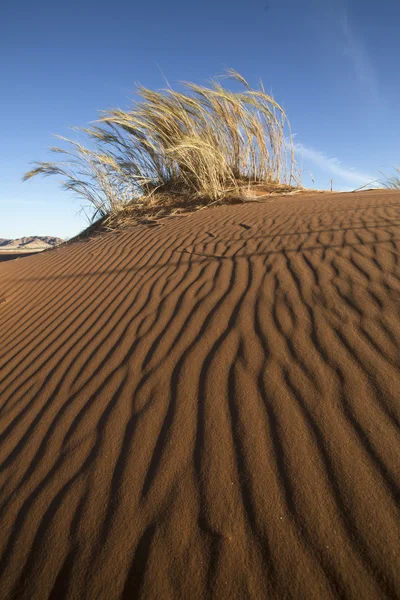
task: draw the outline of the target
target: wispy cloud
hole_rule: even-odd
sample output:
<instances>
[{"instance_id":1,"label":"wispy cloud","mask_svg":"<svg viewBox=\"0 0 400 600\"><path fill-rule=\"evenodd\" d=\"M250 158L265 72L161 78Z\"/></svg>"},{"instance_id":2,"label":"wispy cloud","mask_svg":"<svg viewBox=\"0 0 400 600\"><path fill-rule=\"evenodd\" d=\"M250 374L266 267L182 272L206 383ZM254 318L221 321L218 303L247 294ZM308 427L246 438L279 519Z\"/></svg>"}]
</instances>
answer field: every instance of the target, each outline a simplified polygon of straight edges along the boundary
<instances>
[{"instance_id":1,"label":"wispy cloud","mask_svg":"<svg viewBox=\"0 0 400 600\"><path fill-rule=\"evenodd\" d=\"M33 206L54 205L67 204L71 204L70 202L62 200L57 199L56 203L49 200L24 199L14 198L0 198L0 205L16 206L20 205Z\"/></svg>"},{"instance_id":2,"label":"wispy cloud","mask_svg":"<svg viewBox=\"0 0 400 600\"><path fill-rule=\"evenodd\" d=\"M341 54L342 62L341 67L348 66L354 74L354 81L366 100L372 103L382 103L383 99L379 78L379 73L372 59L372 55L368 46L368 39L363 34L362 30L358 24L361 20L356 18L363 9L355 7L353 3L348 0L311 0L315 16L315 24L317 33L320 37L322 46L327 52L328 57L333 48L337 59Z\"/></svg>"},{"instance_id":3,"label":"wispy cloud","mask_svg":"<svg viewBox=\"0 0 400 600\"><path fill-rule=\"evenodd\" d=\"M378 79L377 73L370 58L365 42L356 34L350 23L347 10L343 8L341 14L340 30L344 40L344 53L349 59L354 69L355 75L360 86L363 91L368 94L369 99L374 102L379 103L380 97Z\"/></svg>"},{"instance_id":4,"label":"wispy cloud","mask_svg":"<svg viewBox=\"0 0 400 600\"><path fill-rule=\"evenodd\" d=\"M5 199L0 198L0 205L8 205L12 206L21 205L32 205L30 206L39 205L43 205L48 204L50 203L45 201L39 200L25 200L21 199L3 198Z\"/></svg>"},{"instance_id":5,"label":"wispy cloud","mask_svg":"<svg viewBox=\"0 0 400 600\"><path fill-rule=\"evenodd\" d=\"M327 157L323 152L296 142L294 146L296 153L311 162L322 170L341 179L342 181L355 186L361 186L373 181L377 177L365 172L359 171L353 167L344 166L339 159L335 157L331 158Z\"/></svg>"}]
</instances>

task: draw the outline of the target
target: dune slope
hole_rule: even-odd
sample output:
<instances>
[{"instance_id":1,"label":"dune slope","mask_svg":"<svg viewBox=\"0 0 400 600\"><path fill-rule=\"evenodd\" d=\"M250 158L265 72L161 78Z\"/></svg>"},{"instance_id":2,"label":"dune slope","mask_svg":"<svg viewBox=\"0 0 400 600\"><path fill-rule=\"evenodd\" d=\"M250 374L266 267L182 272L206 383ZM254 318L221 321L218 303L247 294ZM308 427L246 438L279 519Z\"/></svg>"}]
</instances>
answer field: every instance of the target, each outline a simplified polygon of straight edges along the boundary
<instances>
[{"instance_id":1,"label":"dune slope","mask_svg":"<svg viewBox=\"0 0 400 600\"><path fill-rule=\"evenodd\" d=\"M0 264L0 597L29 599L238 598L397 598L400 590L399 534L400 414L400 193L377 192L273 198L267 202L215 208L74 244L40 255Z\"/></svg>"}]
</instances>

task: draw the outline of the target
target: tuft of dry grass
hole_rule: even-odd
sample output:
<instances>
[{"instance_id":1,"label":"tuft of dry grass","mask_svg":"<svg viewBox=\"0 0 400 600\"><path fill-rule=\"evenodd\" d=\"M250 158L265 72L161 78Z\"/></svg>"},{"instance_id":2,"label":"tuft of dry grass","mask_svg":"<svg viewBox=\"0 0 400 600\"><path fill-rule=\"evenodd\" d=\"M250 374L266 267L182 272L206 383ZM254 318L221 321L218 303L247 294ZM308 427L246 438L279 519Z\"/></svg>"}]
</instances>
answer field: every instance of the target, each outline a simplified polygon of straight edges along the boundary
<instances>
[{"instance_id":1,"label":"tuft of dry grass","mask_svg":"<svg viewBox=\"0 0 400 600\"><path fill-rule=\"evenodd\" d=\"M399 174L388 178L383 182L383 186L388 189L399 189L400 191L400 169L399 167L395 167L395 171Z\"/></svg>"},{"instance_id":2,"label":"tuft of dry grass","mask_svg":"<svg viewBox=\"0 0 400 600\"><path fill-rule=\"evenodd\" d=\"M142 87L137 88L139 99L130 110L113 109L101 113L100 119L88 128L74 129L84 134L87 141L86 145L61 137L69 146L68 150L53 146L52 151L67 159L54 162L38 162L34 168L25 174L24 180L40 175L60 175L62 185L86 200L92 210L93 218L110 216L115 220L119 213L126 214L129 207L151 207L155 199L174 198L175 204L198 205L242 195L244 189L260 184L279 187L298 185L290 126L284 110L265 90L261 82L258 89L253 89L241 75L231 69L224 75L242 85L242 91L233 92L216 80L208 87L184 82L184 93L170 89L155 91Z\"/></svg>"}]
</instances>

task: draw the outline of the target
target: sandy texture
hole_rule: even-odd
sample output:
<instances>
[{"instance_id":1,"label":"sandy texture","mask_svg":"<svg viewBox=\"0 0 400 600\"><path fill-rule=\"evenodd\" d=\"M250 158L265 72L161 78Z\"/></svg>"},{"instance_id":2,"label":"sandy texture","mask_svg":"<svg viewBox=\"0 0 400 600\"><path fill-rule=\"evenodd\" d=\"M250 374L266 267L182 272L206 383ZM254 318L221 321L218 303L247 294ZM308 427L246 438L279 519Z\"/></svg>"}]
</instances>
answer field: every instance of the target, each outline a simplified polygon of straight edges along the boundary
<instances>
[{"instance_id":1,"label":"sandy texture","mask_svg":"<svg viewBox=\"0 0 400 600\"><path fill-rule=\"evenodd\" d=\"M215 208L83 242L39 255L0 264L0 480L0 598L47 599L232 599L253 598L362 599L399 597L400 352L400 193L383 192L275 198L267 202Z\"/></svg>"},{"instance_id":2,"label":"sandy texture","mask_svg":"<svg viewBox=\"0 0 400 600\"><path fill-rule=\"evenodd\" d=\"M25 258L28 256L30 256L38 253L38 251L34 252L28 252L24 251L22 252L18 251L14 252L9 251L7 252L1 252L1 247L0 250L0 262L4 262L10 260L15 260L21 258ZM2 283L2 281L0 281L0 286ZM0 289L0 294L1 292L1 287Z\"/></svg>"}]
</instances>

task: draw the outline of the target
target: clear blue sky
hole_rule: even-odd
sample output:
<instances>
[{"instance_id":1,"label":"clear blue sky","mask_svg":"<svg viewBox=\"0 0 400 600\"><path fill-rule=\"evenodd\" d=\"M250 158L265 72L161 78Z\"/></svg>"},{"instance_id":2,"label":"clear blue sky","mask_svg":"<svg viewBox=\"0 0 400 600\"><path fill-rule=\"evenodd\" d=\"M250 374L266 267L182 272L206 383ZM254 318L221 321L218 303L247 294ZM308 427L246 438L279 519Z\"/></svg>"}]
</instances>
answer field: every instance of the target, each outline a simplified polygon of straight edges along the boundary
<instances>
[{"instance_id":1,"label":"clear blue sky","mask_svg":"<svg viewBox=\"0 0 400 600\"><path fill-rule=\"evenodd\" d=\"M311 0L268 0L184 2L180 0L136 2L132 0L71 0L64 2L45 0L2 0L0 8L0 78L2 92L0 96L0 237L18 237L24 235L44 235L71 236L86 226L86 220L79 214L80 201L60 189L56 180L40 178L21 184L21 178L33 160L51 159L48 149L55 141L51 134L71 135L69 125L83 126L96 118L98 110L115 106L127 107L136 82L152 88L164 87L163 72L170 82L189 80L202 83L231 66L254 84L260 76L265 86L284 107L290 119L299 157L303 159L303 184L312 187L308 172L314 176L314 187L328 189L332 177L335 189L354 189L379 176L379 169L391 175L393 165L400 164L400 120L399 116L400 72L398 67L400 8L399 0Z\"/></svg>"}]
</instances>

